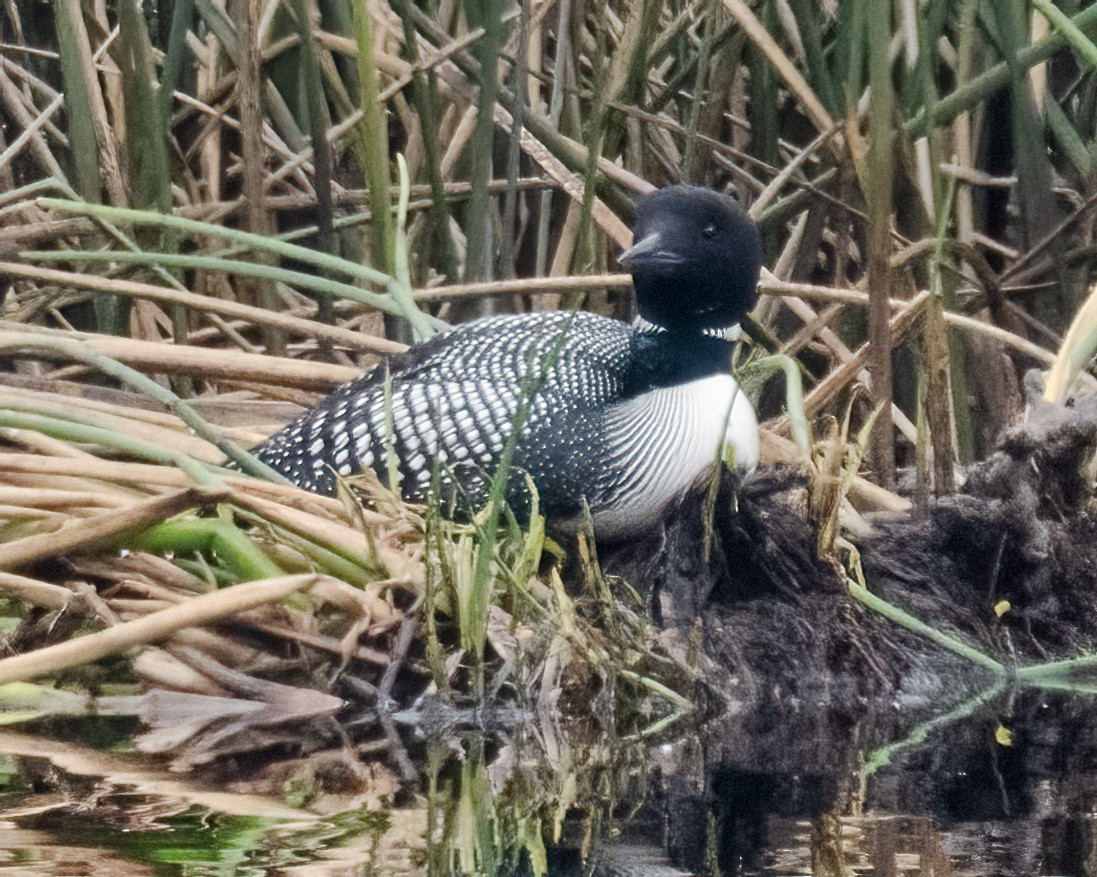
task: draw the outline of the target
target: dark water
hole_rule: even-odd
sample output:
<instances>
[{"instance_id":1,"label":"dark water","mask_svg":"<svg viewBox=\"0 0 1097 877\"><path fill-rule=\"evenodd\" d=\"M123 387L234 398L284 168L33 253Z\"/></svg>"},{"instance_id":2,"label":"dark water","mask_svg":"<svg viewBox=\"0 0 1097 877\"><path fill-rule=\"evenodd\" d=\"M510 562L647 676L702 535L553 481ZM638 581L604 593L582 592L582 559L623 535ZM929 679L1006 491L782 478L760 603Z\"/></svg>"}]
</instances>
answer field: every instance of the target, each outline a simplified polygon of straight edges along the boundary
<instances>
[{"instance_id":1,"label":"dark water","mask_svg":"<svg viewBox=\"0 0 1097 877\"><path fill-rule=\"evenodd\" d=\"M470 740L430 750L422 788L400 791L380 769L352 793L319 796L293 808L269 794L250 795L152 769L137 771L132 756L116 757L26 734L0 736L0 875L359 875L531 873L542 861L552 874L674 875L682 873L744 875L1097 875L1097 699L1054 692L985 693L942 712L900 704L864 704L860 716L832 711L826 702L769 704L689 728L655 742L572 739L548 718L534 719L515 739L487 746Z\"/></svg>"}]
</instances>

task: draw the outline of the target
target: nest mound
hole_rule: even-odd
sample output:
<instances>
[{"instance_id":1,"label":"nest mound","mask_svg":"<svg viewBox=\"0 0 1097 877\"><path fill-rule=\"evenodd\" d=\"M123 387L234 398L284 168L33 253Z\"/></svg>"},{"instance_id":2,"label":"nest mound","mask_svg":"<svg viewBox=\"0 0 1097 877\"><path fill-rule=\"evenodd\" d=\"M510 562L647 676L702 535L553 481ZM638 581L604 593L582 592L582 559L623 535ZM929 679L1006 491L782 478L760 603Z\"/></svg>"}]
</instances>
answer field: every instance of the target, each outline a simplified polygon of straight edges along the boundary
<instances>
[{"instance_id":1,"label":"nest mound","mask_svg":"<svg viewBox=\"0 0 1097 877\"><path fill-rule=\"evenodd\" d=\"M219 468L223 455L207 435L194 435L181 419L151 407L135 394L62 381L23 382L11 375L0 387L16 427L0 432L0 504L7 510L0 553L0 584L9 598L8 658L0 660L0 683L45 678L65 680L67 713L138 716L143 727L138 748L167 755L177 770L215 766L223 779L230 760L243 778L273 762L342 745L349 737L360 752L385 758L402 782L417 782L418 770L406 747L425 735L452 738L468 732L503 736L537 710L587 721L614 720L618 696L638 707L627 721L642 725L684 708L681 679L688 671L656 655L642 608L616 598L587 564L583 599L568 594L551 563L542 561L544 531L503 514L498 521L447 522L435 510L407 506L366 475L336 500ZM245 447L266 431L269 405L250 413L248 401L211 396L188 404ZM31 718L58 714L46 685L20 691L18 706ZM101 696L104 687L134 693L125 702Z\"/></svg>"},{"instance_id":2,"label":"nest mound","mask_svg":"<svg viewBox=\"0 0 1097 877\"><path fill-rule=\"evenodd\" d=\"M647 594L654 614L671 626L686 629L703 618L709 679L737 704L763 690L808 697L823 690L830 701L855 711L869 698L906 703L960 699L988 680L986 672L957 654L861 605L847 595L847 571L839 564L819 561L806 507L806 481L797 471L774 469L737 490L722 484L718 506L738 513L716 515L710 535L706 529L703 497L684 499L655 538L603 552L608 567ZM1097 522L1090 465L1097 442L1097 402L1084 401L1069 409L1035 401L1026 423L1005 433L992 457L968 469L962 491L936 499L911 515L874 520L872 533L858 542L859 562L868 591L917 620L1009 667L1074 657L1097 649Z\"/></svg>"},{"instance_id":3,"label":"nest mound","mask_svg":"<svg viewBox=\"0 0 1097 877\"><path fill-rule=\"evenodd\" d=\"M502 695L503 717L515 706L559 712L580 704L600 722L610 721L624 687L642 688L649 678L710 706L705 715L738 716L739 745L761 757L784 758L792 751L767 710L792 703L827 703L823 722L837 729L868 704L944 707L986 684L993 671L850 598L845 568L818 559L802 475L790 468L770 470L740 489L728 479L713 497L685 496L653 539L600 548L606 579L581 562L573 571L582 584L569 590L542 553L543 539L504 522L505 539L482 544L476 526L443 525L376 492L374 507L317 497L230 473L198 486L179 458L215 463L220 453L175 419L132 404L132 398L72 388L68 397L10 387L3 393L30 412L24 429L8 430L0 460L0 482L9 503L21 502L0 555L7 591L33 607L7 641L22 661L48 644L97 643L137 624L143 635L114 643L104 654L145 647L133 670L148 692L136 710L151 731L142 745L171 755L180 768L323 745L338 738L349 721L365 750L391 753L406 780L416 773L395 732L399 723L436 733L493 726L468 685L476 652L455 629L439 633L426 612L461 615L459 582L470 580L489 554L493 593L504 598L481 618L487 655L482 691ZM1072 409L1038 405L1026 425L1005 435L995 456L969 470L964 490L900 520L879 520L859 548L866 586L876 596L1005 667L1078 655L1097 647L1097 528L1087 465L1097 440L1097 414L1081 404ZM0 662L6 680L60 672L99 655L82 651L30 673ZM449 607L425 603L431 581L451 583ZM419 699L439 686L468 693L444 705ZM610 588L616 575L645 597L647 605L627 605L630 588ZM249 592L217 583L266 581L242 604ZM644 609L667 630L658 636L643 622ZM683 705L672 700L654 711L661 717ZM170 612L176 629L153 628ZM174 449L159 460L149 458L156 448ZM118 436L134 439L123 454Z\"/></svg>"}]
</instances>

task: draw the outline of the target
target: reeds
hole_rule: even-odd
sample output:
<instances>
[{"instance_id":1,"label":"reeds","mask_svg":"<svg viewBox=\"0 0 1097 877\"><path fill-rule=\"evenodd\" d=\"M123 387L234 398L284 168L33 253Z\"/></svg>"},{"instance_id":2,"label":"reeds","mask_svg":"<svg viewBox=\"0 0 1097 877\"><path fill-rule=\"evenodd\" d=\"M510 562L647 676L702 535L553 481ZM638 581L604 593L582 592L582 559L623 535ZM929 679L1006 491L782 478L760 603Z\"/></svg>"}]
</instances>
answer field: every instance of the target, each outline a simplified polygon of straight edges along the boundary
<instances>
[{"instance_id":1,"label":"reeds","mask_svg":"<svg viewBox=\"0 0 1097 877\"><path fill-rule=\"evenodd\" d=\"M808 426L840 422L842 442L816 445L817 511L829 548L845 501L862 511L910 504L857 478L847 439L876 423L867 477L887 487L897 467L914 467L927 492L952 490L954 464L982 455L1022 407L1021 375L1061 357L1047 394L1058 401L1090 381L1097 151L1097 11L1064 3L804 2L800 0L522 5L294 0L287 4L177 0L157 5L56 3L45 27L38 7L17 1L5 6L6 42L0 56L0 187L0 270L6 279L0 504L4 509L8 593L55 612L66 575L34 577L51 553L89 563L89 551L174 551L190 586L249 581L313 583L306 600L344 612L332 633L317 633L297 600L243 613L252 630L367 663L390 653L409 613L421 612L431 653L401 658L401 673L485 692L494 684L481 656L506 649L496 613L504 603L511 635L534 627L550 605L558 631L539 655L628 655L616 677L640 689L649 677L630 650L647 635L599 586L577 610L557 582L536 580L543 534L514 528L498 500L471 530L391 506L389 517L218 471L223 451L248 467L239 451L290 414L278 402L302 402L458 316L575 304L627 317L626 277L607 272L627 238L632 198L652 185L685 181L737 191L762 226L770 268L750 328L755 347L787 357L785 373L803 379L803 413L764 401L766 460L804 463ZM83 609L90 625L141 613L114 573L102 575L121 591ZM452 617L472 676L448 670L440 650ZM610 614L623 626L609 647L584 626ZM147 586L169 602L181 584L150 579ZM339 580L363 589L348 608L345 590L317 586ZM213 397L227 398L233 414L215 425ZM375 692L392 692L393 676L367 680Z\"/></svg>"}]
</instances>

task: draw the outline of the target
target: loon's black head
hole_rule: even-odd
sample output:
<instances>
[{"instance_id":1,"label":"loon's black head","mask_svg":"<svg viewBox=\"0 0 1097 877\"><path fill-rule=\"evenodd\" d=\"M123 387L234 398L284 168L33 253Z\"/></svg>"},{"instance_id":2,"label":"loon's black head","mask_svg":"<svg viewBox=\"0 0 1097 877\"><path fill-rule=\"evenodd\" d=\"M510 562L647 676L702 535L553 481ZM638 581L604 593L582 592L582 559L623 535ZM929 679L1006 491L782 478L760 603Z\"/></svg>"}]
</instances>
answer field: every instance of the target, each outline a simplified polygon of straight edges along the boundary
<instances>
[{"instance_id":1,"label":"loon's black head","mask_svg":"<svg viewBox=\"0 0 1097 877\"><path fill-rule=\"evenodd\" d=\"M638 203L633 247L621 255L620 262L632 273L639 313L645 320L672 331L696 331L727 328L737 323L754 305L762 258L762 242L756 226L736 200L712 190L698 187L672 186L653 192Z\"/></svg>"}]
</instances>

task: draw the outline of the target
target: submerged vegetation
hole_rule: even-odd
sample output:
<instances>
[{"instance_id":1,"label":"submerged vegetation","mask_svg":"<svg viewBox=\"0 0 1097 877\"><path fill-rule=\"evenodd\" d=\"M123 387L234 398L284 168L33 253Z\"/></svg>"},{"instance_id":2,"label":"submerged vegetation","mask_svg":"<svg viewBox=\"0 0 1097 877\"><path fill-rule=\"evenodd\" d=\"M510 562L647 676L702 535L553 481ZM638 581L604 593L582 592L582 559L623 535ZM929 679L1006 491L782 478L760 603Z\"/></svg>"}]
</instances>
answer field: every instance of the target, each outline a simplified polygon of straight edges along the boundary
<instances>
[{"instance_id":1,"label":"submerged vegetation","mask_svg":"<svg viewBox=\"0 0 1097 877\"><path fill-rule=\"evenodd\" d=\"M371 477L329 500L286 486L244 452L324 391L451 322L500 311L578 307L629 318L628 277L615 271L636 196L661 183L696 183L736 192L762 227L768 263L739 367L763 417L763 463L803 466L819 554L834 558L855 597L1001 677L1012 668L872 595L849 542L875 514L905 514L954 493L963 467L989 455L1001 430L1021 417L1025 372L1050 368L1043 395L1055 405L1092 390L1097 298L1091 291L1097 248L1097 7L1083 3L743 0L503 3L400 0L174 0L36 4L13 0L1 12L0 124L0 583L9 656L0 660L6 721L37 722L80 713L141 718L137 745L187 769L230 760L242 777L268 760L352 743L355 753L382 755L397 781L414 780L425 757L430 787L448 782L437 750L417 751L406 728L516 740L531 714L561 772L536 779L544 798L519 794L531 777L512 771L519 821L505 830L535 872L544 870L543 826L558 832L582 785L617 789L612 756L562 757L561 725L591 721L617 740L647 740L701 704L697 639L656 634L643 596L602 575L595 546L581 539L564 574L538 516L523 529L496 499L476 520L450 523L433 508L407 508ZM440 817L448 837L462 837L460 870L489 869L497 854L473 797L489 783L478 759L462 765L461 799ZM1078 684L1089 664L1028 666L1032 684ZM1087 497L1093 481L1089 451L1079 457ZM588 812L584 849L604 826Z\"/></svg>"}]
</instances>

